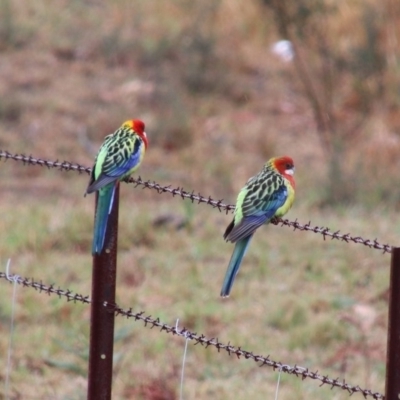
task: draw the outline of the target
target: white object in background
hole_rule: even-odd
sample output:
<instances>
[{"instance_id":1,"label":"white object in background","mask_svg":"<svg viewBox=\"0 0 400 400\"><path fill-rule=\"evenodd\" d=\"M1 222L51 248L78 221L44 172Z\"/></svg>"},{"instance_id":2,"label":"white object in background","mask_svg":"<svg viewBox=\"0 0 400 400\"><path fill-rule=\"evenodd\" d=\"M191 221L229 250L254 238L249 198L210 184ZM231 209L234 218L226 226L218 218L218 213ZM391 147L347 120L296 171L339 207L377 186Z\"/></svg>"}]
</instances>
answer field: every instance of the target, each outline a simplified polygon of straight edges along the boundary
<instances>
[{"instance_id":1,"label":"white object in background","mask_svg":"<svg viewBox=\"0 0 400 400\"><path fill-rule=\"evenodd\" d=\"M288 62L292 61L295 55L292 43L288 40L282 40L275 42L271 47L271 51L285 62Z\"/></svg>"}]
</instances>

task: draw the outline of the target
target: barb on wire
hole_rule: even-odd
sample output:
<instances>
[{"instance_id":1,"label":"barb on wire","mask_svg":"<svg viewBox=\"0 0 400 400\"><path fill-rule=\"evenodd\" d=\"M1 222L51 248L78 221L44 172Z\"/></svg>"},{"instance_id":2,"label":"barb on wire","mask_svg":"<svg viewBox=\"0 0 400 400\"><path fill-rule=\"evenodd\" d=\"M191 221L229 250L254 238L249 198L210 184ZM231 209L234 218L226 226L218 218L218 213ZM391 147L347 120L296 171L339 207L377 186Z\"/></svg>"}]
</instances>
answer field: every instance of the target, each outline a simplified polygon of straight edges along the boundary
<instances>
[{"instance_id":1,"label":"barb on wire","mask_svg":"<svg viewBox=\"0 0 400 400\"><path fill-rule=\"evenodd\" d=\"M216 338L212 338L208 339L205 335L191 332L185 328L180 329L178 325L171 326L162 322L157 318L150 316L146 316L144 311L134 313L131 308L124 309L115 304L104 302L104 306L117 315L143 322L145 327L151 328L159 328L160 332L164 332L173 335L183 336L188 340L193 340L195 345L199 344L206 348L211 347L215 348L218 352L224 351L231 355L253 361L261 367L266 366L270 367L274 370L278 370L284 373L290 374L302 379L312 379L320 382L320 386L326 385L332 388L338 388L346 391L351 395L355 393L361 393L365 398L370 397L377 400L384 399L384 395L378 392L374 392L368 389L363 389L359 386L349 384L343 379L338 378L334 379L316 372L312 372L307 368L296 365L293 366L272 360L269 356L258 355L233 345L221 342ZM84 296L79 294L75 294L69 290L62 289L53 285L48 286L41 282L37 282L32 279L24 278L18 276L13 281L25 287L31 287L40 292L50 295L54 294L60 298L64 297L69 301L79 302L87 304L90 303L89 296ZM0 278L8 280L13 277L7 276L7 273L0 272Z\"/></svg>"},{"instance_id":2,"label":"barb on wire","mask_svg":"<svg viewBox=\"0 0 400 400\"><path fill-rule=\"evenodd\" d=\"M179 187L175 188L171 188L171 186L162 186L155 182L147 181L143 181L141 177L135 178L131 177L126 180L128 183L132 183L136 186L142 186L145 188L156 190L159 194L164 193L168 193L175 197L175 196L179 197L183 199L188 199L192 201L192 203L204 203L218 209L220 212L224 211L227 213L235 209L234 205L225 204L222 200L215 200L210 197L204 197L199 193L195 195L194 191L190 192L183 189Z\"/></svg>"},{"instance_id":3,"label":"barb on wire","mask_svg":"<svg viewBox=\"0 0 400 400\"><path fill-rule=\"evenodd\" d=\"M72 291L68 290L61 289L60 287L57 288L54 284L48 285L43 284L42 282L38 282L33 279L26 278L16 275L7 275L7 273L0 272L0 278L8 280L9 282L13 282L23 286L24 287L30 287L34 289L40 293L45 293L49 295L54 294L60 298L65 297L68 301L79 302L87 304L91 303L89 296L83 296L78 294L74 294Z\"/></svg>"},{"instance_id":4,"label":"barb on wire","mask_svg":"<svg viewBox=\"0 0 400 400\"><path fill-rule=\"evenodd\" d=\"M391 253L393 246L386 244L382 244L376 239L372 240L363 238L360 236L354 236L349 233L343 234L338 231L332 231L326 227L312 226L310 221L306 224L300 224L297 220L293 221L277 218L272 223L276 225L291 227L296 230L311 232L322 235L324 239L328 238L338 240L342 242L348 243L352 242L357 244L361 244L370 248L380 250L384 253ZM223 200L214 200L211 196L207 197L203 196L199 193L191 192L187 191L180 187L173 188L169 185L163 186L153 181L148 180L144 181L140 177L136 178L130 177L124 181L135 184L136 187L141 186L144 188L155 190L160 194L165 193L195 202L199 204L203 203L218 209L220 212L224 211L227 213L233 211L235 206L224 203ZM61 162L57 161L50 161L30 156L15 154L0 150L0 159L10 159L22 162L29 165L36 165L49 168L55 168L66 171L75 171L80 173L84 172L90 174L92 168L83 166L79 164L66 161Z\"/></svg>"},{"instance_id":5,"label":"barb on wire","mask_svg":"<svg viewBox=\"0 0 400 400\"><path fill-rule=\"evenodd\" d=\"M279 218L272 222L272 223L276 225L292 227L296 230L312 232L321 234L326 241L326 238L335 239L344 242L348 243L352 242L358 244L362 244L370 248L381 250L385 253L392 253L392 246L388 244L383 244L379 243L377 239L372 240L370 239L365 239L360 236L353 236L349 234L342 234L338 231L332 232L329 228L325 227L311 226L311 222L304 224L299 223L296 218L295 222L287 219Z\"/></svg>"},{"instance_id":6,"label":"barb on wire","mask_svg":"<svg viewBox=\"0 0 400 400\"><path fill-rule=\"evenodd\" d=\"M339 388L346 391L351 395L355 393L360 393L366 398L369 396L375 399L384 399L384 396L380 393L349 384L343 379L338 378L334 379L330 378L326 375L319 374L318 372L312 372L307 368L296 365L293 366L272 360L269 355L265 356L255 354L242 348L221 342L216 338L207 338L202 334L193 333L186 329L178 330L176 326L171 326L161 322L158 318L154 318L150 316L145 316L145 311L134 313L131 308L127 310L120 307L116 304L109 304L106 302L103 304L117 315L121 315L128 318L132 318L136 321L142 321L146 327L151 329L155 327L160 328L160 332L165 332L174 335L184 335L187 340L193 340L195 345L199 344L205 348L212 347L216 348L219 353L222 349L230 355L235 355L239 358L250 359L259 364L260 367L265 366L270 366L273 370L277 369L282 372L301 378L303 380L308 378L321 382L320 387L326 385L332 388Z\"/></svg>"},{"instance_id":7,"label":"barb on wire","mask_svg":"<svg viewBox=\"0 0 400 400\"><path fill-rule=\"evenodd\" d=\"M33 157L34 156L28 156L21 154L12 154L7 151L0 150L0 159L2 158L6 160L10 159L21 162L27 165L33 165L50 168L48 169L55 168L60 170L69 171L75 171L80 173L85 172L90 174L92 168L85 167L80 165L76 163L72 163L67 161L59 162L58 160L54 161L51 161Z\"/></svg>"}]
</instances>

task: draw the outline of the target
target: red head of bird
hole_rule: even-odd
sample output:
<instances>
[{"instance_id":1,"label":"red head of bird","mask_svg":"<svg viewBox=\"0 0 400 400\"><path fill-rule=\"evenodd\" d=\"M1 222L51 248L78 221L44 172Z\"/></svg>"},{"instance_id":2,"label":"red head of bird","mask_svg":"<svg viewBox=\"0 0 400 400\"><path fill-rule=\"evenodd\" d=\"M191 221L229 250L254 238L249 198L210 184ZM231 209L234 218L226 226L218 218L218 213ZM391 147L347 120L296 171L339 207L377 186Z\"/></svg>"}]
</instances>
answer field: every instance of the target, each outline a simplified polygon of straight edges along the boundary
<instances>
[{"instance_id":1,"label":"red head of bird","mask_svg":"<svg viewBox=\"0 0 400 400\"><path fill-rule=\"evenodd\" d=\"M127 120L123 125L127 126L130 128L142 139L146 149L147 150L148 145L148 141L147 136L145 130L145 125L143 121L139 120Z\"/></svg>"},{"instance_id":2,"label":"red head of bird","mask_svg":"<svg viewBox=\"0 0 400 400\"><path fill-rule=\"evenodd\" d=\"M292 158L287 156L283 156L283 157L274 158L271 160L273 165L277 171L287 179L288 179L292 186L295 187L295 182L293 177L295 169L293 160Z\"/></svg>"}]
</instances>

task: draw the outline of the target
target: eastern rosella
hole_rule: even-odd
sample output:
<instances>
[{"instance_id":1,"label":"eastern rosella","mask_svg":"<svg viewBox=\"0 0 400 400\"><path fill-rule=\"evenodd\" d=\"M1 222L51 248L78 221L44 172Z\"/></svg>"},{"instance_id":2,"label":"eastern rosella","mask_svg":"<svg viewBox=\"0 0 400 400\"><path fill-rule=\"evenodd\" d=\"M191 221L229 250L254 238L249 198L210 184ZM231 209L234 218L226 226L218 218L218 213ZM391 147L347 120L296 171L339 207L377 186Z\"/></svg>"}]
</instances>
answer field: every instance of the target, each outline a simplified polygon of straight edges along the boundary
<instances>
[{"instance_id":1,"label":"eastern rosella","mask_svg":"<svg viewBox=\"0 0 400 400\"><path fill-rule=\"evenodd\" d=\"M139 120L128 120L118 129L114 133L107 136L99 150L92 170L90 180L85 195L99 190L97 209L95 218L92 250L92 254L101 254L104 244L108 218L112 207L115 190L120 181L127 177L138 168L143 158L148 145L147 137L144 130L145 126L143 122Z\"/></svg>"},{"instance_id":2,"label":"eastern rosella","mask_svg":"<svg viewBox=\"0 0 400 400\"><path fill-rule=\"evenodd\" d=\"M293 161L289 156L270 159L259 173L248 180L246 184L241 190L237 198L233 220L228 226L223 237L227 240L236 244L227 269L221 291L221 297L228 297L230 293L233 283L251 239L254 233L258 227L269 222L275 217L281 217L287 213L293 204L295 191L295 184L293 176L295 170Z\"/></svg>"}]
</instances>

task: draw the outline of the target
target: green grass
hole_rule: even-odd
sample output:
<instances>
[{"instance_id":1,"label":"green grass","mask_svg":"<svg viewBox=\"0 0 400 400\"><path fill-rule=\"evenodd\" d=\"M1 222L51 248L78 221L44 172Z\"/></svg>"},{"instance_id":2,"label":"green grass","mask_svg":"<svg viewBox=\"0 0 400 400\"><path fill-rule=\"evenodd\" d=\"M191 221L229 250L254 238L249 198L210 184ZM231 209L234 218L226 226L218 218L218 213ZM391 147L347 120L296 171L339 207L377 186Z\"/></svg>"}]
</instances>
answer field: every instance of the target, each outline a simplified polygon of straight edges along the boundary
<instances>
[{"instance_id":1,"label":"green grass","mask_svg":"<svg viewBox=\"0 0 400 400\"><path fill-rule=\"evenodd\" d=\"M377 82L382 86L382 94L374 99L361 130L355 123L365 99L349 71L340 69L364 42L364 2L348 2L341 12L321 20L339 58L336 97L332 98L337 131L344 140L338 152L341 176L329 183L329 158L317 134L313 114L291 64L281 62L268 49L279 37L272 14L258 1L207 1L133 2L125 0L104 3L72 1L60 11L59 4L50 1L0 0L0 149L90 165L101 141L127 118L143 118L151 145L140 171L141 177L233 203L238 191L270 156L289 154L295 159L297 192L290 218L396 245L400 232L397 185L399 166L398 62L393 44L400 33L397 13L386 13L383 2L373 1L378 14L376 44L390 64L363 83L372 89L364 94L370 97ZM232 216L170 195L122 185L119 236L117 301L121 306L148 313L173 326L178 318L181 326L292 365L297 364L382 392L385 369L389 256L360 245L324 240L321 235L273 226L261 228L255 236L229 299L219 299L220 288L233 247L221 238ZM11 160L0 163L1 199L0 266L12 258L11 272L87 295L91 293L91 250L94 196L83 197L88 176L21 165ZM10 398L85 399L90 308L18 286ZM114 398L177 399L184 339L144 328L142 323L118 317L116 323ZM186 399L210 398L261 399L274 397L278 373L245 360L189 343L184 391ZM347 393L282 374L279 398L349 398ZM4 281L0 283L0 383L4 379L13 286ZM351 202L333 204L326 194L339 190ZM309 56L310 71L320 71L320 62ZM320 45L311 38L303 38L312 48ZM326 75L310 73L312 80ZM314 82L316 91L323 81Z\"/></svg>"},{"instance_id":2,"label":"green grass","mask_svg":"<svg viewBox=\"0 0 400 400\"><path fill-rule=\"evenodd\" d=\"M230 218L207 206L190 204L180 199L123 186L120 215L120 241L117 300L121 306L145 312L173 326L179 317L181 327L227 342L286 363L302 365L334 377L341 376L351 383L383 391L387 304L377 299L388 286L389 257L362 246L323 240L321 236L272 226L260 229L254 239L229 299L221 300L218 293L233 246L224 242L221 235ZM90 294L91 259L90 254L93 197L77 197L72 193L61 200L33 199L22 201L11 194L3 204L3 217L0 227L8 236L2 243L0 262L4 265L9 256L12 260L12 272L84 294ZM89 306L74 304L18 286L11 381L12 391L28 399L33 387L42 398L84 398L89 330ZM173 397L177 395L184 344L184 339L144 328L142 323L118 317L116 323L114 397L121 398L132 393L141 398L151 398L149 386L163 387ZM254 363L189 344L185 380L185 397L192 398L215 396L225 399L235 393L235 398L263 398L274 393L278 374ZM377 237L392 243L394 235L377 213L343 211L339 221L335 211L313 211L309 216L313 222L368 237ZM334 395L314 383L283 375L281 381L280 398ZM4 355L7 348L12 286L1 281L2 289L0 346ZM353 306L366 305L376 314L374 323L367 332L368 344L364 346L365 334ZM190 224L180 229L174 222L159 226L153 222L167 213L178 219L190 218ZM308 211L295 206L290 216L304 218ZM345 373L340 355L346 346L349 350ZM87 177L76 177L76 186L84 187ZM346 394L335 389L334 398L346 398ZM2 371L5 371L5 358L1 358Z\"/></svg>"}]
</instances>

